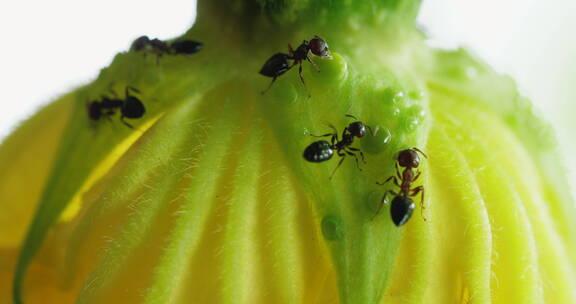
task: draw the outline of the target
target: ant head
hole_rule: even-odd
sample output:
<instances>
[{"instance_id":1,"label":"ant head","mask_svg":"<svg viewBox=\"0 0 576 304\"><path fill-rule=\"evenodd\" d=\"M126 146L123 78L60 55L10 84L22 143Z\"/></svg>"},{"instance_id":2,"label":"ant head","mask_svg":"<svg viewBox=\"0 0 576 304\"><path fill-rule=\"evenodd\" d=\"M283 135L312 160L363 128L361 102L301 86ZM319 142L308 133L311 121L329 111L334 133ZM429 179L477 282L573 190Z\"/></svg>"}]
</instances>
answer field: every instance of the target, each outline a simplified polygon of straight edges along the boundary
<instances>
[{"instance_id":1,"label":"ant head","mask_svg":"<svg viewBox=\"0 0 576 304\"><path fill-rule=\"evenodd\" d=\"M315 55L321 57L330 57L327 43L321 38L317 36L314 37L314 38L310 40L308 44L309 46L310 51Z\"/></svg>"},{"instance_id":2,"label":"ant head","mask_svg":"<svg viewBox=\"0 0 576 304\"><path fill-rule=\"evenodd\" d=\"M144 49L149 42L150 44L150 40L148 36L142 36L133 41L133 42L130 49L132 51L140 51Z\"/></svg>"},{"instance_id":3,"label":"ant head","mask_svg":"<svg viewBox=\"0 0 576 304\"><path fill-rule=\"evenodd\" d=\"M331 58L330 53L328 50L328 43L321 38L315 35L312 39L308 44L310 51L313 54L320 57Z\"/></svg>"},{"instance_id":4,"label":"ant head","mask_svg":"<svg viewBox=\"0 0 576 304\"><path fill-rule=\"evenodd\" d=\"M366 127L362 122L358 121L357 121L349 124L347 128L350 133L354 136L359 138L363 137L366 133Z\"/></svg>"},{"instance_id":5,"label":"ant head","mask_svg":"<svg viewBox=\"0 0 576 304\"><path fill-rule=\"evenodd\" d=\"M411 149L407 149L399 152L397 160L399 164L401 167L412 168L417 168L419 165L420 159L418 154L416 150Z\"/></svg>"},{"instance_id":6,"label":"ant head","mask_svg":"<svg viewBox=\"0 0 576 304\"><path fill-rule=\"evenodd\" d=\"M98 120L101 116L102 115L101 108L101 104L97 101L92 101L87 104L87 106L88 114L90 119L93 120Z\"/></svg>"}]
</instances>

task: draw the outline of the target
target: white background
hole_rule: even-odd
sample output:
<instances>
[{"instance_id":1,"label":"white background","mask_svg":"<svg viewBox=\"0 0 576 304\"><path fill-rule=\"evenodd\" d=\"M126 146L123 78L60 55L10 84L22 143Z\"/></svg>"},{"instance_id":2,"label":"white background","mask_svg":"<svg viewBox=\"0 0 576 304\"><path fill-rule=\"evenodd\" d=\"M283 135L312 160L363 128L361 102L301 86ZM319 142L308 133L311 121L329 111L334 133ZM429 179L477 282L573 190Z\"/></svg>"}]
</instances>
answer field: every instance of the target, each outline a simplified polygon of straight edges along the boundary
<instances>
[{"instance_id":1,"label":"white background","mask_svg":"<svg viewBox=\"0 0 576 304\"><path fill-rule=\"evenodd\" d=\"M128 48L131 41L142 34L163 39L176 36L191 26L195 11L194 0L166 0L162 1L132 0L115 1L111 0L88 1L82 0L20 0L0 2L0 120L0 139L4 138L23 119L35 112L41 105L79 85L93 80L101 67L107 66L115 54ZM573 84L576 80L576 0L424 0L419 21L430 35L435 45L446 47L467 46L498 70L512 75L518 82L523 93L532 98L544 117L553 123L565 150L564 154L570 166L572 182L576 181L576 139L572 133L576 126L576 93Z\"/></svg>"}]
</instances>

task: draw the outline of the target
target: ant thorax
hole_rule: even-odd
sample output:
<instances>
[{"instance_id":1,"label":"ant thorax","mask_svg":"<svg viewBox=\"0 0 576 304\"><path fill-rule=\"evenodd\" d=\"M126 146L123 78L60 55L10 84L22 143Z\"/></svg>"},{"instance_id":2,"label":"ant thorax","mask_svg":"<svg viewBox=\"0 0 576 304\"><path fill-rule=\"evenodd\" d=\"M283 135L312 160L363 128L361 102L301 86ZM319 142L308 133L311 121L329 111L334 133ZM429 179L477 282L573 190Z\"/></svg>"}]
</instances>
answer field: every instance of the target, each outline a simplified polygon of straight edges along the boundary
<instances>
[{"instance_id":1,"label":"ant thorax","mask_svg":"<svg viewBox=\"0 0 576 304\"><path fill-rule=\"evenodd\" d=\"M297 61L305 60L307 59L310 48L309 49L308 43L309 42L305 41L300 45L299 45L295 51L291 54L294 60L299 60Z\"/></svg>"}]
</instances>

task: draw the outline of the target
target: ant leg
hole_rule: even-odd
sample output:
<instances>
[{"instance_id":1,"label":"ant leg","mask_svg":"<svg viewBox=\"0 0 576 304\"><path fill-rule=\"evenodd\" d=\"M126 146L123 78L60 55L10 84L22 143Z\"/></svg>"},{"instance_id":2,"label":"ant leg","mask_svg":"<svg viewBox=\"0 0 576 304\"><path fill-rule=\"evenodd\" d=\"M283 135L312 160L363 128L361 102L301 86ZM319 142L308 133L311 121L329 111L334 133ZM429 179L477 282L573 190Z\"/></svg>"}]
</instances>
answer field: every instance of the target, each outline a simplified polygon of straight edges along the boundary
<instances>
[{"instance_id":1,"label":"ant leg","mask_svg":"<svg viewBox=\"0 0 576 304\"><path fill-rule=\"evenodd\" d=\"M320 72L320 70L316 63L314 62L313 62L307 55L306 60L313 65L317 72Z\"/></svg>"},{"instance_id":2,"label":"ant leg","mask_svg":"<svg viewBox=\"0 0 576 304\"><path fill-rule=\"evenodd\" d=\"M349 155L354 157L357 165L357 168L360 170L358 171L362 171L361 167L360 169L359 161L357 156L354 152L348 151L345 150L345 152Z\"/></svg>"},{"instance_id":3,"label":"ant leg","mask_svg":"<svg viewBox=\"0 0 576 304\"><path fill-rule=\"evenodd\" d=\"M394 185L395 185L400 188L401 188L401 187L400 183L399 183L397 178L395 176L391 176L383 182L382 183L376 182L377 185L385 185L388 181L393 180Z\"/></svg>"},{"instance_id":4,"label":"ant leg","mask_svg":"<svg viewBox=\"0 0 576 304\"><path fill-rule=\"evenodd\" d=\"M332 134L331 141L331 145L333 148L338 140L337 137L337 134Z\"/></svg>"},{"instance_id":5,"label":"ant leg","mask_svg":"<svg viewBox=\"0 0 576 304\"><path fill-rule=\"evenodd\" d=\"M261 94L264 94L271 88L277 77L278 76L274 76L272 80L269 85L265 90L261 91Z\"/></svg>"},{"instance_id":6,"label":"ant leg","mask_svg":"<svg viewBox=\"0 0 576 304\"><path fill-rule=\"evenodd\" d=\"M346 154L342 154L339 152L336 153L341 157L341 158L338 164L333 171L330 176L329 179L330 180L332 179L336 171L341 165L343 162L345 158Z\"/></svg>"},{"instance_id":7,"label":"ant leg","mask_svg":"<svg viewBox=\"0 0 576 304\"><path fill-rule=\"evenodd\" d=\"M114 98L118 98L117 94L116 93L113 89L113 88L115 84L114 82L110 82L108 86L108 90ZM102 97L104 97L103 95Z\"/></svg>"},{"instance_id":8,"label":"ant leg","mask_svg":"<svg viewBox=\"0 0 576 304\"><path fill-rule=\"evenodd\" d=\"M333 131L331 141L331 145L334 146L335 146L338 141L339 141L338 137L338 133L336 128L331 124L329 126Z\"/></svg>"},{"instance_id":9,"label":"ant leg","mask_svg":"<svg viewBox=\"0 0 576 304\"><path fill-rule=\"evenodd\" d=\"M417 180L420 176L421 175L421 171L417 171L417 173L413 179L412 180L413 182Z\"/></svg>"},{"instance_id":10,"label":"ant leg","mask_svg":"<svg viewBox=\"0 0 576 304\"><path fill-rule=\"evenodd\" d=\"M386 191L381 200L379 206L378 204L378 209L373 216L372 215L371 221L380 213L385 203L387 195L390 193L395 196L399 194L395 193L393 190L389 190L387 191Z\"/></svg>"},{"instance_id":11,"label":"ant leg","mask_svg":"<svg viewBox=\"0 0 576 304\"><path fill-rule=\"evenodd\" d=\"M102 116L106 118L108 122L112 123L111 115L115 114L112 112L113 113L107 112L109 113L105 113L105 116Z\"/></svg>"},{"instance_id":12,"label":"ant leg","mask_svg":"<svg viewBox=\"0 0 576 304\"><path fill-rule=\"evenodd\" d=\"M348 149L355 152L359 152L361 157L364 164L366 164L365 158L363 152L359 149L358 148L348 147Z\"/></svg>"},{"instance_id":13,"label":"ant leg","mask_svg":"<svg viewBox=\"0 0 576 304\"><path fill-rule=\"evenodd\" d=\"M130 91L132 91L136 93L141 94L141 92L137 89L131 86L126 86L125 91L125 95L126 97L131 96Z\"/></svg>"},{"instance_id":14,"label":"ant leg","mask_svg":"<svg viewBox=\"0 0 576 304\"><path fill-rule=\"evenodd\" d=\"M391 176L384 181L385 182L379 183L381 182L376 182L377 185L384 185L391 180L394 179L394 183L397 184L398 184L398 183L395 176Z\"/></svg>"},{"instance_id":15,"label":"ant leg","mask_svg":"<svg viewBox=\"0 0 576 304\"><path fill-rule=\"evenodd\" d=\"M413 150L420 153L426 158L428 158L428 156L421 150L416 147L413 147L412 150Z\"/></svg>"},{"instance_id":16,"label":"ant leg","mask_svg":"<svg viewBox=\"0 0 576 304\"><path fill-rule=\"evenodd\" d=\"M338 132L336 128L331 124L329 124L329 127L333 130L333 134L337 135Z\"/></svg>"},{"instance_id":17,"label":"ant leg","mask_svg":"<svg viewBox=\"0 0 576 304\"><path fill-rule=\"evenodd\" d=\"M336 130L334 126L332 125L328 125L335 131L332 133L326 133L328 134L318 135L310 134L311 136L316 137L322 137L333 136L337 133L333 133L336 132Z\"/></svg>"},{"instance_id":18,"label":"ant leg","mask_svg":"<svg viewBox=\"0 0 576 304\"><path fill-rule=\"evenodd\" d=\"M292 47L291 44L288 44L288 50L290 57L294 57L294 52Z\"/></svg>"},{"instance_id":19,"label":"ant leg","mask_svg":"<svg viewBox=\"0 0 576 304\"><path fill-rule=\"evenodd\" d=\"M378 127L376 132L374 132L370 126L366 125L365 126L370 132L372 136L375 136L377 131L378 131Z\"/></svg>"},{"instance_id":20,"label":"ant leg","mask_svg":"<svg viewBox=\"0 0 576 304\"><path fill-rule=\"evenodd\" d=\"M424 220L425 221L426 221L426 217L424 215L424 211L425 207L424 202L424 193L425 191L423 186L419 186L411 190L412 192L411 196L416 196L419 192L421 195L420 205L421 209L421 215Z\"/></svg>"},{"instance_id":21,"label":"ant leg","mask_svg":"<svg viewBox=\"0 0 576 304\"><path fill-rule=\"evenodd\" d=\"M355 120L358 120L354 115L350 114L345 114L345 116L351 118Z\"/></svg>"},{"instance_id":22,"label":"ant leg","mask_svg":"<svg viewBox=\"0 0 576 304\"><path fill-rule=\"evenodd\" d=\"M300 61L299 66L299 76L301 80L301 81L306 89L307 91L307 87L304 79L302 73L302 64Z\"/></svg>"},{"instance_id":23,"label":"ant leg","mask_svg":"<svg viewBox=\"0 0 576 304\"><path fill-rule=\"evenodd\" d=\"M120 119L123 124L124 124L128 127L132 129L133 129L135 128L124 120L125 117L123 116L122 115Z\"/></svg>"},{"instance_id":24,"label":"ant leg","mask_svg":"<svg viewBox=\"0 0 576 304\"><path fill-rule=\"evenodd\" d=\"M304 78L302 74L302 63L303 62L299 61L299 75L301 82L302 82L305 89L308 93L308 98L311 98L311 94L307 87L306 82L305 84Z\"/></svg>"},{"instance_id":25,"label":"ant leg","mask_svg":"<svg viewBox=\"0 0 576 304\"><path fill-rule=\"evenodd\" d=\"M400 174L399 165L397 161L395 164L396 173L398 178L398 179L402 180L402 175Z\"/></svg>"},{"instance_id":26,"label":"ant leg","mask_svg":"<svg viewBox=\"0 0 576 304\"><path fill-rule=\"evenodd\" d=\"M324 137L331 136L335 135L332 133L327 133L329 134L318 135L310 134L310 136L317 137Z\"/></svg>"}]
</instances>

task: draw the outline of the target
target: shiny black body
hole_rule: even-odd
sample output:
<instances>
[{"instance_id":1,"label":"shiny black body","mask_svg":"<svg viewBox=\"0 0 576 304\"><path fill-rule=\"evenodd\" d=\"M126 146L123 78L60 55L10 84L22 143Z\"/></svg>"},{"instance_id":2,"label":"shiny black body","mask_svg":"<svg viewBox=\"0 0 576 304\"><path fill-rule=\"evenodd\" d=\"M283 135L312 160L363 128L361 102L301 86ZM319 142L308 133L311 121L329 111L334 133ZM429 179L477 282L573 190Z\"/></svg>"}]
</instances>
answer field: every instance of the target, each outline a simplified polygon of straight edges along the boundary
<instances>
[{"instance_id":1,"label":"shiny black body","mask_svg":"<svg viewBox=\"0 0 576 304\"><path fill-rule=\"evenodd\" d=\"M101 100L97 101L93 101L88 104L88 115L91 120L96 121L104 117L109 117L115 114L118 109L121 115L120 119L122 123L131 128L134 127L128 123L123 119L127 118L134 119L141 118L145 113L145 108L142 102L136 97L131 94L130 91L138 93L140 92L133 87L127 86L125 90L125 99L120 99L116 97L111 98L109 97L103 96Z\"/></svg>"},{"instance_id":2,"label":"shiny black body","mask_svg":"<svg viewBox=\"0 0 576 304\"><path fill-rule=\"evenodd\" d=\"M413 212L415 205L412 199L400 195L394 197L391 203L390 212L393 222L397 227L404 225L410 218Z\"/></svg>"},{"instance_id":3,"label":"shiny black body","mask_svg":"<svg viewBox=\"0 0 576 304\"><path fill-rule=\"evenodd\" d=\"M332 147L329 142L324 140L320 140L312 143L304 150L303 156L307 161L312 162L322 162L331 159L334 153Z\"/></svg>"},{"instance_id":4,"label":"shiny black body","mask_svg":"<svg viewBox=\"0 0 576 304\"><path fill-rule=\"evenodd\" d=\"M196 41L190 40L179 40L172 42L170 45L170 50L172 54L189 55L196 53L202 49L202 43Z\"/></svg>"},{"instance_id":5,"label":"shiny black body","mask_svg":"<svg viewBox=\"0 0 576 304\"><path fill-rule=\"evenodd\" d=\"M261 93L265 93L272 85L275 82L277 77L283 74L288 71L291 67L288 61L291 57L287 54L283 53L276 53L267 60L262 67L259 73L264 76L273 78L271 82L268 87Z\"/></svg>"},{"instance_id":6,"label":"shiny black body","mask_svg":"<svg viewBox=\"0 0 576 304\"><path fill-rule=\"evenodd\" d=\"M304 157L307 161L314 162L321 162L330 159L333 153L328 157L321 158L322 155L327 155L327 150L329 149L337 154L341 158L338 164L332 173L330 178L331 180L334 174L343 162L347 155L352 156L355 158L358 169L361 170L357 153L360 154L362 160L365 164L365 160L363 152L357 148L351 147L355 137L360 138L364 136L368 127L359 121L351 122L342 132L340 140L335 126L330 125L334 132L321 135L311 135L315 137L331 137L330 143L324 140L315 142L308 146L304 152ZM348 117L356 119L353 115L345 115Z\"/></svg>"},{"instance_id":7,"label":"shiny black body","mask_svg":"<svg viewBox=\"0 0 576 304\"><path fill-rule=\"evenodd\" d=\"M287 54L281 53L276 53L268 59L262 67L259 73L265 76L274 78L273 80L274 82L275 78L281 75L290 69L290 66L288 61L291 57Z\"/></svg>"},{"instance_id":8,"label":"shiny black body","mask_svg":"<svg viewBox=\"0 0 576 304\"><path fill-rule=\"evenodd\" d=\"M410 218L413 212L414 206L414 201L410 198L420 194L420 199L421 211L423 217L424 201L424 187L420 186L412 188L412 183L418 179L421 173L417 168L420 162L419 153L427 157L422 151L417 148L413 148L400 151L395 165L396 171L396 175L390 176L384 183L376 183L382 185L392 180L399 189L398 193L392 190L387 190L383 197L378 211L375 216L378 214L384 203L388 194L392 194L394 198L392 202L390 211L392 220L396 226L400 226L406 223ZM404 168L400 174L399 166Z\"/></svg>"},{"instance_id":9,"label":"shiny black body","mask_svg":"<svg viewBox=\"0 0 576 304\"><path fill-rule=\"evenodd\" d=\"M133 96L129 95L128 95L124 101L121 107L121 119L126 118L134 119L141 118L145 113L145 108L142 102L137 98Z\"/></svg>"}]
</instances>

